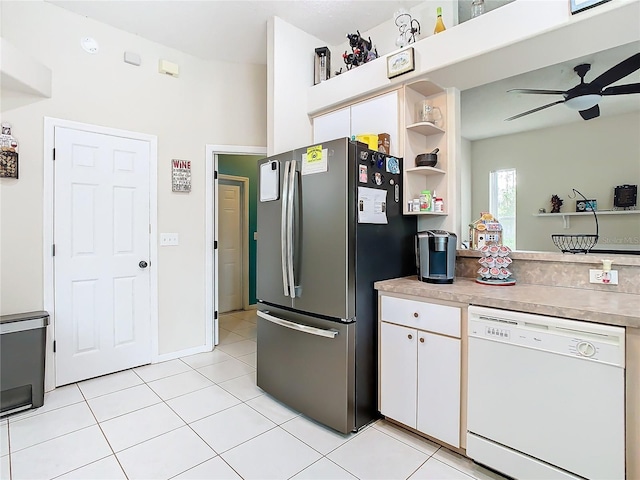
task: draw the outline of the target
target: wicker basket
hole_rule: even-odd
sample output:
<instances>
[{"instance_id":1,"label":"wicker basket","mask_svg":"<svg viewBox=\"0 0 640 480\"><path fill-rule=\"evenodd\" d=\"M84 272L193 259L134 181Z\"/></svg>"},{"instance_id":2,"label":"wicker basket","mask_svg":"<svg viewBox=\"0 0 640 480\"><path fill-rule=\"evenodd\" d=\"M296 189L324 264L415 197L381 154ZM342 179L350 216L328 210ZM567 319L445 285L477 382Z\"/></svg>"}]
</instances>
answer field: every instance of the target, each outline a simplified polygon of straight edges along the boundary
<instances>
[{"instance_id":1,"label":"wicker basket","mask_svg":"<svg viewBox=\"0 0 640 480\"><path fill-rule=\"evenodd\" d=\"M562 253L588 253L597 244L599 236L598 233L599 230L597 216L595 210L592 210L596 225L596 234L551 234L552 240L556 247L560 249ZM579 194L586 202L587 200L585 196L575 189L572 189L574 193Z\"/></svg>"}]
</instances>

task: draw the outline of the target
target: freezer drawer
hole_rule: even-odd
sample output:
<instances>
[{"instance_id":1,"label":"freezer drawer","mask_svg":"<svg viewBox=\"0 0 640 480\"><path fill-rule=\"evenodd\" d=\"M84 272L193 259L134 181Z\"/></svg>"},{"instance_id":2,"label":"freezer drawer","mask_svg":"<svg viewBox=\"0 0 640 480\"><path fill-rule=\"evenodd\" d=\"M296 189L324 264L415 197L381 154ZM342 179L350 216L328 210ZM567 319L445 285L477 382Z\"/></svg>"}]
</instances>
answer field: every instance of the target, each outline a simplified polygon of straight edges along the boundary
<instances>
[{"instance_id":1,"label":"freezer drawer","mask_svg":"<svg viewBox=\"0 0 640 480\"><path fill-rule=\"evenodd\" d=\"M348 324L330 321L278 309L258 310L257 369L257 385L275 398L301 413L343 433L347 433L356 429L355 418L355 323Z\"/></svg>"}]
</instances>

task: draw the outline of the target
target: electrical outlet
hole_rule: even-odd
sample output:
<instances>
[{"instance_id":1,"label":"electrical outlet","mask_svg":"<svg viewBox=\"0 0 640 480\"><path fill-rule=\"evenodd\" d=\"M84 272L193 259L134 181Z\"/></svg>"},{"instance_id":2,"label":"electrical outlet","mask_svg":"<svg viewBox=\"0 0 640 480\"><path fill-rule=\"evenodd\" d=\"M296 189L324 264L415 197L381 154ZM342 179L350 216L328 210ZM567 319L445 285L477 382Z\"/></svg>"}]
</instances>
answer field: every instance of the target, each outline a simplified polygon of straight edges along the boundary
<instances>
[{"instance_id":1,"label":"electrical outlet","mask_svg":"<svg viewBox=\"0 0 640 480\"><path fill-rule=\"evenodd\" d=\"M590 283L603 284L618 285L618 270L610 270L606 276L602 269L590 269L589 272L590 279Z\"/></svg>"},{"instance_id":2,"label":"electrical outlet","mask_svg":"<svg viewBox=\"0 0 640 480\"><path fill-rule=\"evenodd\" d=\"M175 246L179 245L179 234L177 233L161 233L160 236L160 246Z\"/></svg>"}]
</instances>

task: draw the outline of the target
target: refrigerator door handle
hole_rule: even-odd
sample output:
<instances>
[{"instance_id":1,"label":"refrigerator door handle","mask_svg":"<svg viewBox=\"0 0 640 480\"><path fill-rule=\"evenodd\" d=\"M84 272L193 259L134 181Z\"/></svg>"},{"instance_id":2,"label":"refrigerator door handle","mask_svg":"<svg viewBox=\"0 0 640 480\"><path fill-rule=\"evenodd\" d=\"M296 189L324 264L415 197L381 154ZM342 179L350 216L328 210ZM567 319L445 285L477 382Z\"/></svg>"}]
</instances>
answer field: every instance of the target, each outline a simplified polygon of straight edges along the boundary
<instances>
[{"instance_id":1,"label":"refrigerator door handle","mask_svg":"<svg viewBox=\"0 0 640 480\"><path fill-rule=\"evenodd\" d=\"M330 338L334 338L340 333L336 330L330 329L322 329L300 324L279 318L269 314L269 313L258 310L256 315L268 321L281 326L294 330L313 335Z\"/></svg>"},{"instance_id":2,"label":"refrigerator door handle","mask_svg":"<svg viewBox=\"0 0 640 480\"><path fill-rule=\"evenodd\" d=\"M286 227L287 227L287 217L288 195L289 188L288 175L291 162L286 160L283 177L283 186L281 208L281 254L282 276L284 291L284 296L289 296L290 289L288 281L287 270L287 239L288 239Z\"/></svg>"},{"instance_id":3,"label":"refrigerator door handle","mask_svg":"<svg viewBox=\"0 0 640 480\"><path fill-rule=\"evenodd\" d=\"M287 223L286 227L287 233L287 267L288 283L290 291L290 297L295 299L295 286L293 250L294 244L293 233L294 211L294 198L296 179L296 162L291 160L289 170L287 208Z\"/></svg>"}]
</instances>

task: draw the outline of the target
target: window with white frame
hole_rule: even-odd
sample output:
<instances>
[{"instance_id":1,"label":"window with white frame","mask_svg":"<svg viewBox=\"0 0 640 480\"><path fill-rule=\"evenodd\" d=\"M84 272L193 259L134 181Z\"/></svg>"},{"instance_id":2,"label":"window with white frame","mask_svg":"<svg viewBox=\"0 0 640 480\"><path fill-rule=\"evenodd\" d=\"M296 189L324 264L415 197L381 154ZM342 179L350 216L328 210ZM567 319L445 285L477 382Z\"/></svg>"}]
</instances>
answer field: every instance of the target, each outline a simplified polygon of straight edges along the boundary
<instances>
[{"instance_id":1,"label":"window with white frame","mask_svg":"<svg viewBox=\"0 0 640 480\"><path fill-rule=\"evenodd\" d=\"M516 169L504 169L490 172L489 204L491 213L499 220L503 228L503 244L515 251L516 245Z\"/></svg>"}]
</instances>

